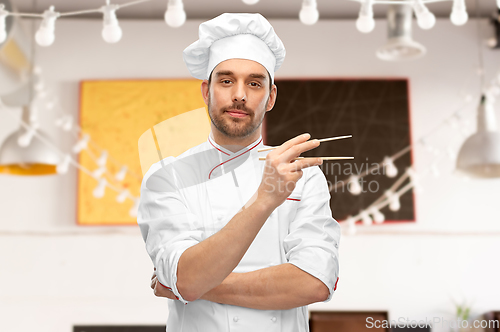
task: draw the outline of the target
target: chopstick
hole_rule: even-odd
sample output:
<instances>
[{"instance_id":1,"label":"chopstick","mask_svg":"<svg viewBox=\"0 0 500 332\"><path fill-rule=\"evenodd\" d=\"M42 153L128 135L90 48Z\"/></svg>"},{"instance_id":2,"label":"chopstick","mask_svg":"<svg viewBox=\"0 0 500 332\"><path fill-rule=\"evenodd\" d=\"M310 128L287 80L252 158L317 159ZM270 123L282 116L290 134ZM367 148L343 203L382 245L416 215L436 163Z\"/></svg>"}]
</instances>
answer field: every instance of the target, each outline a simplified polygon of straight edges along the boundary
<instances>
[{"instance_id":1,"label":"chopstick","mask_svg":"<svg viewBox=\"0 0 500 332\"><path fill-rule=\"evenodd\" d=\"M323 160L333 160L350 159L354 159L354 157L299 157L294 159L295 160L307 158L319 158ZM266 157L259 157L259 160L266 160Z\"/></svg>"},{"instance_id":2,"label":"chopstick","mask_svg":"<svg viewBox=\"0 0 500 332\"><path fill-rule=\"evenodd\" d=\"M328 138L318 140L319 142L323 142L348 138L352 137L352 135L347 135L345 136L340 136ZM257 150L257 152L262 152L272 150L278 148L278 146L274 147L270 147ZM352 159L353 157L352 158L340 157L338 158L347 159ZM261 159L259 158L259 160L263 160ZM333 157L336 158L338 157Z\"/></svg>"}]
</instances>

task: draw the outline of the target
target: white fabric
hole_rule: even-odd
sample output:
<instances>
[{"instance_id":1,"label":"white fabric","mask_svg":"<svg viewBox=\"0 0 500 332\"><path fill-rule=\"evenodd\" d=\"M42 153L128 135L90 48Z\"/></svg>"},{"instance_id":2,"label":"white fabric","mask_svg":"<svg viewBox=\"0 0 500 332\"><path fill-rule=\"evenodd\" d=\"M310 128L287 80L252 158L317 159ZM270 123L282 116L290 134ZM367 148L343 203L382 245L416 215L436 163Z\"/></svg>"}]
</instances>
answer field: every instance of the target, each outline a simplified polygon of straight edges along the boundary
<instances>
[{"instance_id":1,"label":"white fabric","mask_svg":"<svg viewBox=\"0 0 500 332\"><path fill-rule=\"evenodd\" d=\"M261 14L233 13L225 13L199 25L199 39L186 48L183 52L183 58L192 76L199 79L208 79L213 69L220 63L226 60L236 58L252 60L257 62L264 66L270 74L272 83L274 82L274 74L283 63L286 52L283 44L268 21Z\"/></svg>"},{"instance_id":2,"label":"white fabric","mask_svg":"<svg viewBox=\"0 0 500 332\"><path fill-rule=\"evenodd\" d=\"M244 332L264 331L283 332L309 332L307 306L286 310L259 310L198 300L189 302L182 298L176 287L177 264L182 253L188 248L202 241L222 228L256 192L262 178L264 162L257 160L269 152L256 152L263 146L261 138L240 151L233 153L218 145L209 137L207 141L189 150L177 158L165 158L163 169L159 161L145 174L142 184L138 216L138 223L149 254L156 269L157 278L163 285L170 287L179 300L169 300L169 315L167 323L167 332L192 332L196 331L213 332L239 331ZM338 248L340 237L340 226L332 216L329 203L330 197L325 177L319 167L306 168L290 197L272 213L233 272L247 272L288 262L321 280L328 288L330 292L327 302L333 295L339 273Z\"/></svg>"}]
</instances>

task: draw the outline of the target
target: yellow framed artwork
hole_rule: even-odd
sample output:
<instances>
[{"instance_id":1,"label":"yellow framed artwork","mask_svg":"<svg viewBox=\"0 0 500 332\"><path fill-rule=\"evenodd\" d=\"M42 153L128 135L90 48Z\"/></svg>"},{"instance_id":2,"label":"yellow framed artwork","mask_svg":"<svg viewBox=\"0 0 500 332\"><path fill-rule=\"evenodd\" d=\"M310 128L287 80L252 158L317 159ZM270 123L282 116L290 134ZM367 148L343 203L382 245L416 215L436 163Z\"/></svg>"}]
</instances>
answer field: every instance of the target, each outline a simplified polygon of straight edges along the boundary
<instances>
[{"instance_id":1,"label":"yellow framed artwork","mask_svg":"<svg viewBox=\"0 0 500 332\"><path fill-rule=\"evenodd\" d=\"M103 150L107 150L109 157L106 165L107 171L103 176L109 184L118 188L127 189L135 197L139 197L142 177L146 170L144 165L141 166L138 149L139 139L149 137L149 133L154 132L154 128L165 128L166 119L183 119L169 122L179 124L191 120L186 114L193 110L190 114L206 114L204 118L209 119L201 93L199 80L185 79L187 80L100 80L82 81L80 87L80 126L83 132L89 134L91 140L87 150L83 150L79 156L79 163L91 172L99 168L95 160ZM129 199L120 204L116 199L118 193L107 187L103 198L95 198L93 192L98 183L94 178L79 170L77 192L77 225L137 225L136 218L128 214L134 202ZM128 171L124 181L117 181L114 176L123 165L127 165ZM207 137L209 130L209 120L203 120L203 130L196 130L199 137ZM161 148L164 153L163 158L167 157L170 150ZM161 140L160 145L169 145ZM186 131L194 129L186 127Z\"/></svg>"}]
</instances>

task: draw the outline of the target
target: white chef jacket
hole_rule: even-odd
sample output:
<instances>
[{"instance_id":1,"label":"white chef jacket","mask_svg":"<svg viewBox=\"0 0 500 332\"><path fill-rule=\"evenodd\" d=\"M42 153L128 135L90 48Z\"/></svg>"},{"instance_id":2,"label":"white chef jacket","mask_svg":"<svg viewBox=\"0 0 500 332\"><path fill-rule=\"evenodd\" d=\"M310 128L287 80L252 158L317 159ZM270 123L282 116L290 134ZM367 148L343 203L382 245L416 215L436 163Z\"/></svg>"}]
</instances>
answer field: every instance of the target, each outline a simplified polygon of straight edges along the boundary
<instances>
[{"instance_id":1,"label":"white chef jacket","mask_svg":"<svg viewBox=\"0 0 500 332\"><path fill-rule=\"evenodd\" d=\"M262 137L239 151L234 153L215 143L210 134L206 142L192 148L176 158L169 157L151 166L143 179L137 220L148 252L155 267L158 281L172 290L179 300L169 300L169 314L166 331L185 332L201 331L206 332L302 332L309 331L307 306L284 310L261 310L216 303L200 299L189 302L182 297L177 288L177 266L180 257L185 250L217 232L244 206L257 190L262 178L265 161L258 160L269 152L256 152L263 147ZM325 177L318 165L303 170L303 175L286 201L273 211L244 256L233 272L243 273L289 262L322 281L330 289L326 302L330 300L336 288L339 274L338 248L340 237L340 226L332 216L329 203L330 195Z\"/></svg>"}]
</instances>

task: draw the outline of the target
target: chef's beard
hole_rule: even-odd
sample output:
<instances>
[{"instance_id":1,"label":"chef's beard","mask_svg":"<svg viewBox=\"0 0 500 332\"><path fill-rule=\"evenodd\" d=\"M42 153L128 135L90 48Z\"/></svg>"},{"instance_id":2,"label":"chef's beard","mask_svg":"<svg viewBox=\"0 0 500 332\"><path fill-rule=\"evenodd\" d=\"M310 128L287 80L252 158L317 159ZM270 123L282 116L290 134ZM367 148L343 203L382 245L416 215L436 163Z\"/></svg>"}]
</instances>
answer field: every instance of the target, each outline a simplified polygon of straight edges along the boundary
<instances>
[{"instance_id":1,"label":"chef's beard","mask_svg":"<svg viewBox=\"0 0 500 332\"><path fill-rule=\"evenodd\" d=\"M210 93L209 91L208 102L208 108L211 121L216 128L227 137L236 138L244 138L249 136L255 132L261 125L263 121L266 112L262 112L262 116L259 118L255 118L255 112L249 109L244 105L240 104L236 105L234 104L226 107L222 107L217 114L212 113L213 109L211 105ZM241 110L247 113L249 117L239 118L226 117L225 112L230 109L234 109ZM270 95L266 102L266 106L268 105Z\"/></svg>"}]
</instances>

